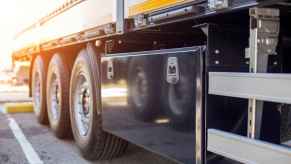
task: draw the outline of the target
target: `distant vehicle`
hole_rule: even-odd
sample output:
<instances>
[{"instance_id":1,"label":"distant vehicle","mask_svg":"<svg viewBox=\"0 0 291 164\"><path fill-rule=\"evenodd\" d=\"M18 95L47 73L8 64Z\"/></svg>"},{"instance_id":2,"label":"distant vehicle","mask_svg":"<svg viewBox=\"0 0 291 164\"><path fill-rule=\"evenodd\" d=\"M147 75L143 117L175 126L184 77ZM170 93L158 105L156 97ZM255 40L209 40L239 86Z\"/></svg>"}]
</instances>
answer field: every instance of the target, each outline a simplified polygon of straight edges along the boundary
<instances>
[{"instance_id":1,"label":"distant vehicle","mask_svg":"<svg viewBox=\"0 0 291 164\"><path fill-rule=\"evenodd\" d=\"M13 76L11 77L12 81L12 84L17 85L27 85L29 82L29 75L30 65L24 64L20 64L16 66L15 67L13 70Z\"/></svg>"},{"instance_id":2,"label":"distant vehicle","mask_svg":"<svg viewBox=\"0 0 291 164\"><path fill-rule=\"evenodd\" d=\"M72 133L82 155L89 160L97 160L110 159L120 155L125 151L129 142L178 162L187 164L222 163L291 164L291 151L289 147L281 146L290 137L291 71L291 23L291 0L69 0L69 1L19 33L16 37L13 60L30 60L29 83L36 116L39 122L45 124L49 123L56 136L60 138L68 137Z\"/></svg>"}]
</instances>

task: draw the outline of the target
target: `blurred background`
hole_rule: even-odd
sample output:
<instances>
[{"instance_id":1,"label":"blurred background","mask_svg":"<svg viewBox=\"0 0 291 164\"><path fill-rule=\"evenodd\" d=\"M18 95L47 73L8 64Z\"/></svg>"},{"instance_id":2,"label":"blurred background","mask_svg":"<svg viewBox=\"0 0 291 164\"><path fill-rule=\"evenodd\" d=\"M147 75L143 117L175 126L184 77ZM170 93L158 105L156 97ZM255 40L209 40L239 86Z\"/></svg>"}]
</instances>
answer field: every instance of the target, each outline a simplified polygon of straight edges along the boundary
<instances>
[{"instance_id":1,"label":"blurred background","mask_svg":"<svg viewBox=\"0 0 291 164\"><path fill-rule=\"evenodd\" d=\"M23 29L39 19L44 16L58 6L64 3L66 0L11 0L3 2L0 6L0 58L0 102L21 101L28 101L28 90L27 86L29 69L29 63L25 62L20 62L12 64L11 54L13 50L14 44L14 38L17 33Z\"/></svg>"}]
</instances>

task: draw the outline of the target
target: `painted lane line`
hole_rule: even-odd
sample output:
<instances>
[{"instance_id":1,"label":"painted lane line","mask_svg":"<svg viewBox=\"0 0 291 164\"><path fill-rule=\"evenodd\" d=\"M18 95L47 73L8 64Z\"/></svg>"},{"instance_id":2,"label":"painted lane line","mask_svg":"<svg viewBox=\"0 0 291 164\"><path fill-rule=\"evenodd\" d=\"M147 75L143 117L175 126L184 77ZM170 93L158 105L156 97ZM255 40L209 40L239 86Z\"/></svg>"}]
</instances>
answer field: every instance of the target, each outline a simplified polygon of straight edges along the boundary
<instances>
[{"instance_id":1,"label":"painted lane line","mask_svg":"<svg viewBox=\"0 0 291 164\"><path fill-rule=\"evenodd\" d=\"M13 133L16 139L20 145L27 159L30 164L43 164L43 162L40 158L36 152L33 148L32 146L26 138L21 129L17 123L11 116L7 115L9 122L9 126Z\"/></svg>"}]
</instances>

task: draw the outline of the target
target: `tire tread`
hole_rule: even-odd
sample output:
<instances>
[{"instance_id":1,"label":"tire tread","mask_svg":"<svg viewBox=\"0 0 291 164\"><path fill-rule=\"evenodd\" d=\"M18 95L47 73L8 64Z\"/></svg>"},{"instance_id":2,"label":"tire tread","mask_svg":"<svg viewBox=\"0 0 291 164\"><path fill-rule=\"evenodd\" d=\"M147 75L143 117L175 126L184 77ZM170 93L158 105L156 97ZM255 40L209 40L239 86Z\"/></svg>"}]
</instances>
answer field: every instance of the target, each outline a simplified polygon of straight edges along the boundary
<instances>
[{"instance_id":1,"label":"tire tread","mask_svg":"<svg viewBox=\"0 0 291 164\"><path fill-rule=\"evenodd\" d=\"M92 126L94 127L90 135L89 144L83 145L78 145L83 156L85 158L92 161L95 160L109 160L119 156L123 154L126 150L128 142L115 136L104 131L102 127L102 121L101 114L96 111L99 109L95 109L95 121ZM98 69L98 61L96 56L91 54L95 52L87 46L87 49L82 50L76 60L71 77L71 90L73 87L73 83L76 79L74 74L80 69L78 65L78 61L86 64L83 64L89 66L91 72L89 73L92 77L94 84L98 83L99 78ZM71 122L74 136L77 144L82 144L78 142L79 137L77 135L75 124L73 120L73 110L71 107ZM97 92L93 91L93 93L97 93L100 86L96 85ZM70 99L70 106L72 106L72 96ZM94 99L99 95L96 95ZM71 93L74 91L70 91ZM94 104L97 106L99 105Z\"/></svg>"}]
</instances>

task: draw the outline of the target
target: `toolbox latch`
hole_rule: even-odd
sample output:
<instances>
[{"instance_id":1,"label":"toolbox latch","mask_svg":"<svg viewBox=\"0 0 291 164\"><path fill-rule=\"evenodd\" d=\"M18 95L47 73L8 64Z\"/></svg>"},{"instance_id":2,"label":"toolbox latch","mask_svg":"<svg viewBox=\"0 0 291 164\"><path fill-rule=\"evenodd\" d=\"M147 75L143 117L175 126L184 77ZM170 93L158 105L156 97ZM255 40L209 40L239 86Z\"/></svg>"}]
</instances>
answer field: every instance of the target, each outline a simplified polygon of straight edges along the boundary
<instances>
[{"instance_id":1,"label":"toolbox latch","mask_svg":"<svg viewBox=\"0 0 291 164\"><path fill-rule=\"evenodd\" d=\"M176 57L169 57L167 61L167 82L171 84L177 84L179 81L179 69L178 58Z\"/></svg>"},{"instance_id":2,"label":"toolbox latch","mask_svg":"<svg viewBox=\"0 0 291 164\"><path fill-rule=\"evenodd\" d=\"M114 70L113 61L109 60L107 64L107 79L112 80L114 77Z\"/></svg>"}]
</instances>

